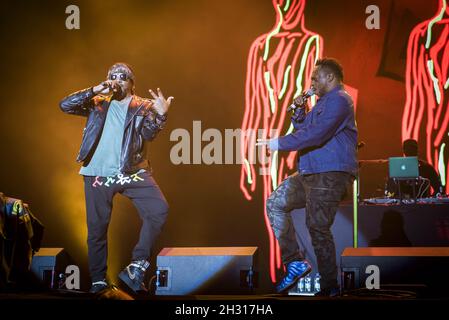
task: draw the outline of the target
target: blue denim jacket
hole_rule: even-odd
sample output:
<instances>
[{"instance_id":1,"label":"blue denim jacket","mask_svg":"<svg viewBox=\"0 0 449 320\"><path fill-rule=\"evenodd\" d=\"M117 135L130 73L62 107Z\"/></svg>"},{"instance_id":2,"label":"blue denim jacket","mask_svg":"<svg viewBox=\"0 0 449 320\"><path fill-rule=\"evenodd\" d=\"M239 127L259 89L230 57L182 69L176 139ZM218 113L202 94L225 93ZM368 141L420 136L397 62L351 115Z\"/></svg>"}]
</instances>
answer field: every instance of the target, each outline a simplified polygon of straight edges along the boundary
<instances>
[{"instance_id":1,"label":"blue denim jacket","mask_svg":"<svg viewBox=\"0 0 449 320\"><path fill-rule=\"evenodd\" d=\"M299 150L298 170L300 174L309 174L333 171L341 171L357 175L357 127L355 121L353 102L352 99L342 86L338 86L319 99L316 104L309 113L305 114L304 108L298 108L292 118L292 123L296 130L291 134L278 138L278 144L279 150L290 151Z\"/></svg>"}]
</instances>

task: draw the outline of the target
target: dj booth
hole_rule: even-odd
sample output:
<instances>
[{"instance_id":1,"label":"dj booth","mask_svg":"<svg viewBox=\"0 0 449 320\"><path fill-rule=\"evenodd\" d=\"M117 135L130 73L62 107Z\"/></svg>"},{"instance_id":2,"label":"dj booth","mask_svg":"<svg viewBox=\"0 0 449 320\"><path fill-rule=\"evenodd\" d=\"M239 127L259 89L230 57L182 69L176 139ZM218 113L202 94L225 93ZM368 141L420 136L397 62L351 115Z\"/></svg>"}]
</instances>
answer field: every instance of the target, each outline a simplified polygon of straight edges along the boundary
<instances>
[{"instance_id":1,"label":"dj booth","mask_svg":"<svg viewBox=\"0 0 449 320\"><path fill-rule=\"evenodd\" d=\"M360 203L358 207L357 240L357 247L449 247L449 199L424 198L417 201L405 204L393 199L368 199ZM353 203L342 203L338 209L332 229L336 247L337 263L340 272L341 256L345 248L354 247ZM291 212L295 226L298 242L305 256L313 264L313 270L317 270L316 258L312 247L309 233L305 224L305 213L303 209Z\"/></svg>"}]
</instances>

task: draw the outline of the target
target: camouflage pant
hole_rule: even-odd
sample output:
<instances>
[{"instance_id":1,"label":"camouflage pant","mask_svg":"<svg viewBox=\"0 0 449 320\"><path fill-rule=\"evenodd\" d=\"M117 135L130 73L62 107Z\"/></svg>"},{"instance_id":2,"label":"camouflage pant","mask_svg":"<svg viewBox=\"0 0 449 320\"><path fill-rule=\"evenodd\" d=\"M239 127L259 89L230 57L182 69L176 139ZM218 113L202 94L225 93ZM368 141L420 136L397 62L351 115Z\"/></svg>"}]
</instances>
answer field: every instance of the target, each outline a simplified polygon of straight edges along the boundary
<instances>
[{"instance_id":1,"label":"camouflage pant","mask_svg":"<svg viewBox=\"0 0 449 320\"><path fill-rule=\"evenodd\" d=\"M283 181L267 200L267 213L271 226L280 246L283 264L287 264L292 261L304 259L299 249L291 216L292 209L306 208L306 225L310 234L318 265L318 270L321 275L321 288L337 287L337 271L335 245L331 229L339 203L342 200L354 179L351 174L343 172L328 172L323 173L306 175L293 174Z\"/></svg>"}]
</instances>

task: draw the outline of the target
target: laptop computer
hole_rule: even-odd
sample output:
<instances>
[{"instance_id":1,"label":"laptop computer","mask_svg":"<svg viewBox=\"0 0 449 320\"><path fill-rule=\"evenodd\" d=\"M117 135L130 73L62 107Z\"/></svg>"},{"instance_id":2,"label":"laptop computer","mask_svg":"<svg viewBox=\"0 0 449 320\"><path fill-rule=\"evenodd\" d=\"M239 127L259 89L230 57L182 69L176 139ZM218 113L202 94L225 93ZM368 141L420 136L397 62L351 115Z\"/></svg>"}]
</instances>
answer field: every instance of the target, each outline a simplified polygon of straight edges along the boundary
<instances>
[{"instance_id":1,"label":"laptop computer","mask_svg":"<svg viewBox=\"0 0 449 320\"><path fill-rule=\"evenodd\" d=\"M389 177L399 179L411 179L418 178L419 176L418 157L389 157Z\"/></svg>"}]
</instances>

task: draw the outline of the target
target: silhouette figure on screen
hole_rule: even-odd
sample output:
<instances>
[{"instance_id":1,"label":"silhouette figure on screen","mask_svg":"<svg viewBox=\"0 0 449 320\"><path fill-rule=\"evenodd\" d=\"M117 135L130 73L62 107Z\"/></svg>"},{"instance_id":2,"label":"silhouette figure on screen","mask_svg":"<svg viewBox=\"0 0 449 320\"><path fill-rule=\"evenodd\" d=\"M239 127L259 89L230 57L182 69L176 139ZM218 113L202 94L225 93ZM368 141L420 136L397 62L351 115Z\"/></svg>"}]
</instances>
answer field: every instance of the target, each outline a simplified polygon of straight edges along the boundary
<instances>
[{"instance_id":1,"label":"silhouette figure on screen","mask_svg":"<svg viewBox=\"0 0 449 320\"><path fill-rule=\"evenodd\" d=\"M242 126L243 132L254 133L245 135L242 140L241 150L243 162L241 170L240 187L244 195L248 200L252 200L252 195L256 190L258 176L262 177L263 199L264 205L271 192L294 170L296 151L281 156L275 151L266 163L257 163L256 149L255 145L256 139L255 132L259 129L263 129L260 138L272 137L271 132L277 132L277 135L284 135L294 131L287 113L287 109L292 103L293 99L309 88L311 84L311 76L315 63L322 55L322 38L317 34L306 29L304 13L306 1L302 0L273 0L273 4L276 14L276 21L272 30L258 37L253 43L250 49L247 62L247 74L245 92L245 108ZM283 268L280 257L280 250L269 223L265 210L264 214L270 245L270 276L272 281L276 282L276 270ZM316 100L312 96L312 106Z\"/></svg>"}]
</instances>

